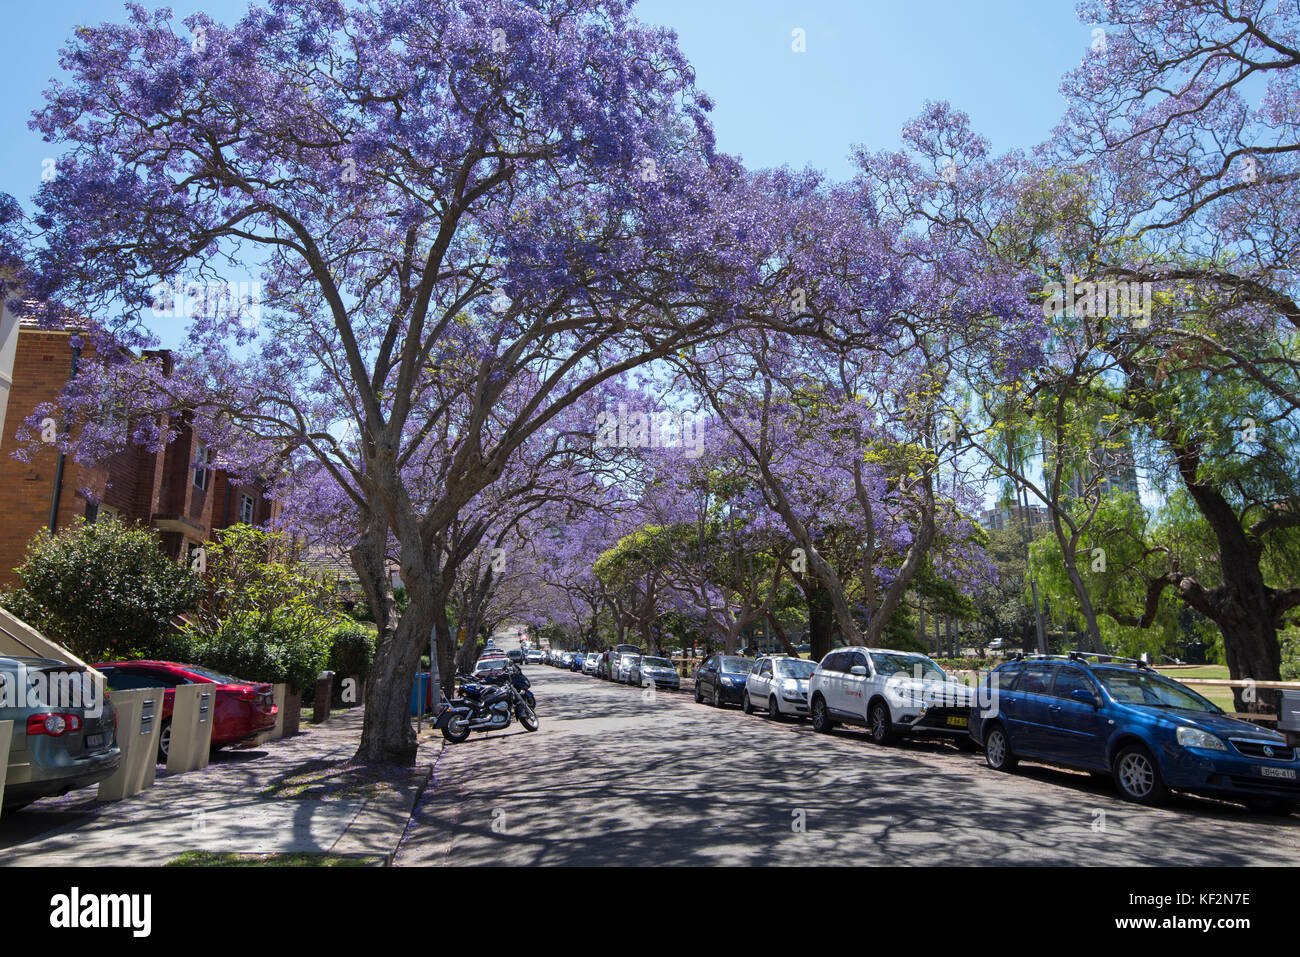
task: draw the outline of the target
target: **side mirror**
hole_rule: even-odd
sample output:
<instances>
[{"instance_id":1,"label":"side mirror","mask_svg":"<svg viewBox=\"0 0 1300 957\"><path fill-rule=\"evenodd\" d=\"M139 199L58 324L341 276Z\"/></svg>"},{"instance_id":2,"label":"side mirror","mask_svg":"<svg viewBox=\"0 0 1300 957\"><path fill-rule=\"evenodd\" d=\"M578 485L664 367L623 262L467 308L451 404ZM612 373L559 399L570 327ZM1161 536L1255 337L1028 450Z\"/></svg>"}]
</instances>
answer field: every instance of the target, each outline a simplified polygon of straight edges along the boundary
<instances>
[{"instance_id":1,"label":"side mirror","mask_svg":"<svg viewBox=\"0 0 1300 957\"><path fill-rule=\"evenodd\" d=\"M857 676L866 676L868 672L866 667L862 665L855 665L850 670L850 674Z\"/></svg>"},{"instance_id":2,"label":"side mirror","mask_svg":"<svg viewBox=\"0 0 1300 957\"><path fill-rule=\"evenodd\" d=\"M1086 703L1095 707L1099 707L1099 703L1094 693L1087 689L1081 688L1075 688L1070 693L1070 700Z\"/></svg>"}]
</instances>

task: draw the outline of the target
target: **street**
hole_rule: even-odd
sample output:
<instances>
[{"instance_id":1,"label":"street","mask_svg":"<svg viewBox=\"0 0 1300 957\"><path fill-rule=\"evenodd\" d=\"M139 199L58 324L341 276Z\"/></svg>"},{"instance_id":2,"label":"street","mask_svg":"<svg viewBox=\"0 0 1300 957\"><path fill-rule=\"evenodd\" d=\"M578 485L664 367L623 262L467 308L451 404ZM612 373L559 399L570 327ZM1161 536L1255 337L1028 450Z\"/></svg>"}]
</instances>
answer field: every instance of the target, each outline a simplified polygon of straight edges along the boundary
<instances>
[{"instance_id":1,"label":"street","mask_svg":"<svg viewBox=\"0 0 1300 957\"><path fill-rule=\"evenodd\" d=\"M949 745L914 742L893 749L874 746L859 728L818 736L806 722L774 723L765 717L694 703L690 694L645 691L535 664L526 669L537 697L541 729L531 735L513 723L509 729L444 747L395 860L398 865L871 865L1293 865L1300 861L1300 816L1270 817L1217 801L1177 797L1165 808L1147 808L1120 801L1108 780L1028 764L1012 775L988 770L980 754L961 754Z\"/></svg>"}]
</instances>

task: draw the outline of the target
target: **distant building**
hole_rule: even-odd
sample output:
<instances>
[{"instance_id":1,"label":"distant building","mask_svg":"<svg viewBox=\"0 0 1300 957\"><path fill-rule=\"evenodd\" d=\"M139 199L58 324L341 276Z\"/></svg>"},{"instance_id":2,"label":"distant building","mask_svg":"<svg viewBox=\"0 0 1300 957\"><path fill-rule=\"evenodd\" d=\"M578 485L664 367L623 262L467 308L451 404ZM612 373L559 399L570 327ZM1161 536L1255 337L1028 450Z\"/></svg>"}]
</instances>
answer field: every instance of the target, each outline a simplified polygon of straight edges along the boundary
<instances>
[{"instance_id":1,"label":"distant building","mask_svg":"<svg viewBox=\"0 0 1300 957\"><path fill-rule=\"evenodd\" d=\"M984 528L990 530L1001 530L1016 525L1024 524L1031 528L1050 522L1050 513L1046 506L1035 504L1025 506L1017 503L1013 505L999 505L982 510L978 523Z\"/></svg>"},{"instance_id":2,"label":"distant building","mask_svg":"<svg viewBox=\"0 0 1300 957\"><path fill-rule=\"evenodd\" d=\"M70 329L47 329L14 319L6 309L0 320L0 587L17 583L13 569L22 562L28 543L40 528L62 529L80 517L92 521L105 514L154 527L167 553L179 560L213 536L213 531L240 523L264 524L279 510L260 486L238 484L222 470L199 465L210 458L210 452L182 419L172 424L180 431L177 439L156 453L133 445L94 465L81 465L52 446L40 449L28 464L12 457L19 446L16 435L40 404L54 401L73 372L74 353ZM152 354L161 363L171 362L168 352Z\"/></svg>"}]
</instances>

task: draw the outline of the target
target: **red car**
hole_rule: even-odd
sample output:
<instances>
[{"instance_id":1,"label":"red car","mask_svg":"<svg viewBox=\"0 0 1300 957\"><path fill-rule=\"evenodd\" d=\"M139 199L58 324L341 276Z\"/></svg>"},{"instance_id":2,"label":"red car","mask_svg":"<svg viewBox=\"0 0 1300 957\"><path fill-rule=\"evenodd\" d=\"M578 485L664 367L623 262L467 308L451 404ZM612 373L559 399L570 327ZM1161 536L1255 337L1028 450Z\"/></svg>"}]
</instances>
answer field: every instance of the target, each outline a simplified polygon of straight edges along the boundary
<instances>
[{"instance_id":1,"label":"red car","mask_svg":"<svg viewBox=\"0 0 1300 957\"><path fill-rule=\"evenodd\" d=\"M273 728L278 713L272 684L246 681L197 666L161 661L119 661L92 665L103 674L111 691L161 687L170 689L187 684L211 684L216 686L211 747L213 751L255 736ZM165 692L159 742L159 763L166 763L170 740L171 720L174 704L174 690Z\"/></svg>"}]
</instances>

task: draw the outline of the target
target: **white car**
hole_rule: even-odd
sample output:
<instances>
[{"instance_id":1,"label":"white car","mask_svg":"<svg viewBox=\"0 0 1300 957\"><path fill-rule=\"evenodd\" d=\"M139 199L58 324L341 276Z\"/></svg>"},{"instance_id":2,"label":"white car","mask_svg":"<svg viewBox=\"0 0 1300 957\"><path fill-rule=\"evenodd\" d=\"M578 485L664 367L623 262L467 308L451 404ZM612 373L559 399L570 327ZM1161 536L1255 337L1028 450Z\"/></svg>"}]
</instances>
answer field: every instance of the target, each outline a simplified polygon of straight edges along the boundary
<instances>
[{"instance_id":1,"label":"white car","mask_svg":"<svg viewBox=\"0 0 1300 957\"><path fill-rule=\"evenodd\" d=\"M800 658L772 655L758 659L747 679L742 705L744 712L750 714L757 710L765 710L771 719L780 720L787 715L802 717L808 716L808 681L816 668L815 663Z\"/></svg>"},{"instance_id":2,"label":"white car","mask_svg":"<svg viewBox=\"0 0 1300 957\"><path fill-rule=\"evenodd\" d=\"M827 733L840 723L867 726L875 743L890 744L902 737L930 737L950 740L962 750L974 750L975 745L969 734L970 711L975 701L973 691L921 653L847 646L826 654L808 681L809 700L813 729Z\"/></svg>"},{"instance_id":3,"label":"white car","mask_svg":"<svg viewBox=\"0 0 1300 957\"><path fill-rule=\"evenodd\" d=\"M617 663L616 680L622 683L629 683L631 670L633 666L642 657L638 654L625 654L620 655Z\"/></svg>"},{"instance_id":4,"label":"white car","mask_svg":"<svg viewBox=\"0 0 1300 957\"><path fill-rule=\"evenodd\" d=\"M601 657L599 652L589 652L586 656L582 666L582 673L589 675L597 675Z\"/></svg>"}]
</instances>

